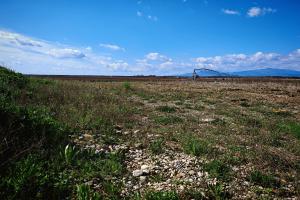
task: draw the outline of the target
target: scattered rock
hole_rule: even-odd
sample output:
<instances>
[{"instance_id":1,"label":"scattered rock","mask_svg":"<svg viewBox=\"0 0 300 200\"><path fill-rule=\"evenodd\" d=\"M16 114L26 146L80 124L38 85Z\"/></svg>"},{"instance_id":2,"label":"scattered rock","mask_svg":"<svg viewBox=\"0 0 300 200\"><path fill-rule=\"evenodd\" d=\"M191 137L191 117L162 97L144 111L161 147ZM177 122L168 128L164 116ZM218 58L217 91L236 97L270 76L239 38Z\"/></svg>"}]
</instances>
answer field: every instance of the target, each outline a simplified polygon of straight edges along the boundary
<instances>
[{"instance_id":1,"label":"scattered rock","mask_svg":"<svg viewBox=\"0 0 300 200\"><path fill-rule=\"evenodd\" d=\"M146 181L147 177L145 176L140 176L140 183L144 183Z\"/></svg>"},{"instance_id":2,"label":"scattered rock","mask_svg":"<svg viewBox=\"0 0 300 200\"><path fill-rule=\"evenodd\" d=\"M210 118L205 118L200 120L202 121L200 122L204 122L207 123L216 121L216 119Z\"/></svg>"},{"instance_id":3,"label":"scattered rock","mask_svg":"<svg viewBox=\"0 0 300 200\"><path fill-rule=\"evenodd\" d=\"M143 171L141 170L134 170L132 174L133 174L134 177L137 177L143 175Z\"/></svg>"},{"instance_id":4,"label":"scattered rock","mask_svg":"<svg viewBox=\"0 0 300 200\"><path fill-rule=\"evenodd\" d=\"M195 173L195 171L194 170L190 170L188 173L190 174L188 175L194 175Z\"/></svg>"}]
</instances>

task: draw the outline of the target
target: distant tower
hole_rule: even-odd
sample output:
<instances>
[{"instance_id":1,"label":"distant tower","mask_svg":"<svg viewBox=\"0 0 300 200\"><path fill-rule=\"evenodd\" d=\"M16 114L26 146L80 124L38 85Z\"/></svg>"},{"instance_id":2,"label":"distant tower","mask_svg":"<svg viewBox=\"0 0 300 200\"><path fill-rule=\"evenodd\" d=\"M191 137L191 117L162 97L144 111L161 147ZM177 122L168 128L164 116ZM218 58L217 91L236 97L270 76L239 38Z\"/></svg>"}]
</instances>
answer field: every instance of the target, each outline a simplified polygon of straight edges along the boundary
<instances>
[{"instance_id":1,"label":"distant tower","mask_svg":"<svg viewBox=\"0 0 300 200\"><path fill-rule=\"evenodd\" d=\"M193 80L196 80L197 76L196 69L194 69L193 74Z\"/></svg>"}]
</instances>

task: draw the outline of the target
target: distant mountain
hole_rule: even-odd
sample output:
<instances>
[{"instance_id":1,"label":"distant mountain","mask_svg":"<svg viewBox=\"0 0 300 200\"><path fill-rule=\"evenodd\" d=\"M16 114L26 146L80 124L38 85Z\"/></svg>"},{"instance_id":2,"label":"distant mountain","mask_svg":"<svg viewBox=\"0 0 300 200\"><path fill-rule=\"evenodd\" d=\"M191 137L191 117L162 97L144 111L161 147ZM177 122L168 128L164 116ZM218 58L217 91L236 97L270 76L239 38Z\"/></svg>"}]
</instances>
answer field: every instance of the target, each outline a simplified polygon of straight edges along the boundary
<instances>
[{"instance_id":1,"label":"distant mountain","mask_svg":"<svg viewBox=\"0 0 300 200\"><path fill-rule=\"evenodd\" d=\"M284 69L264 68L266 69L263 69L252 70L236 72L231 73L232 75L241 76L261 76L272 76L289 77L300 77L300 71Z\"/></svg>"},{"instance_id":2,"label":"distant mountain","mask_svg":"<svg viewBox=\"0 0 300 200\"><path fill-rule=\"evenodd\" d=\"M267 76L286 77L300 77L300 71L284 69L264 68L266 69L261 69L244 71L234 72L226 74L224 73L216 73L208 71L202 71L197 74L200 76L225 76L227 75L232 76L251 77L256 77L254 76L261 77ZM188 73L179 75L177 76L184 77L192 77L192 73Z\"/></svg>"},{"instance_id":3,"label":"distant mountain","mask_svg":"<svg viewBox=\"0 0 300 200\"><path fill-rule=\"evenodd\" d=\"M216 76L227 76L231 74L223 73L224 72L210 71L201 70L197 72L198 75L207 77ZM192 77L193 75L193 73L184 73L186 74L177 75L180 77Z\"/></svg>"}]
</instances>

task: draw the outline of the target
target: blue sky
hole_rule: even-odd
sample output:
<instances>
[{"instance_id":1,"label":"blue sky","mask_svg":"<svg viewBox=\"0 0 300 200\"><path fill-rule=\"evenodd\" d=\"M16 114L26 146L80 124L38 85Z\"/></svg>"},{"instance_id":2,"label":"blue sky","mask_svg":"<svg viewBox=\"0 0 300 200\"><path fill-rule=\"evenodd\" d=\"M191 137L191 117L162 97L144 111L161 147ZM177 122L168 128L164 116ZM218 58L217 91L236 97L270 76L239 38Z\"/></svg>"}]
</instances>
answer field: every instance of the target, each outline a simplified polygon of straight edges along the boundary
<instances>
[{"instance_id":1,"label":"blue sky","mask_svg":"<svg viewBox=\"0 0 300 200\"><path fill-rule=\"evenodd\" d=\"M22 73L53 74L105 74L118 75L151 74L164 75L191 72L193 68L199 68L204 67L226 72L245 70L270 67L300 70L300 2L295 0L168 0L34 0L1 0L0 37L0 63Z\"/></svg>"}]
</instances>

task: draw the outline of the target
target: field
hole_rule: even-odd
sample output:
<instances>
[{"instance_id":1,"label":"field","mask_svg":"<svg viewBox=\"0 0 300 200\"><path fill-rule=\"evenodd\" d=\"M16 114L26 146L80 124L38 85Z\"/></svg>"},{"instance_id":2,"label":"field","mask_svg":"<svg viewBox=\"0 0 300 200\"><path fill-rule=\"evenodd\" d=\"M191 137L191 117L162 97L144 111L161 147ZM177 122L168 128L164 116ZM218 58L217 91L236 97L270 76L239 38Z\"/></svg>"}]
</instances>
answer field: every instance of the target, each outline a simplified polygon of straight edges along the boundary
<instances>
[{"instance_id":1,"label":"field","mask_svg":"<svg viewBox=\"0 0 300 200\"><path fill-rule=\"evenodd\" d=\"M57 80L47 78L27 77L8 71L3 68L1 72L1 147L0 152L1 170L0 199L40 198L61 199L228 199L280 199L297 198L300 194L300 80L294 79L205 79L194 81L183 79L178 80L170 78L137 81L124 79L112 80L108 78L99 80L67 78L61 77Z\"/></svg>"}]
</instances>

